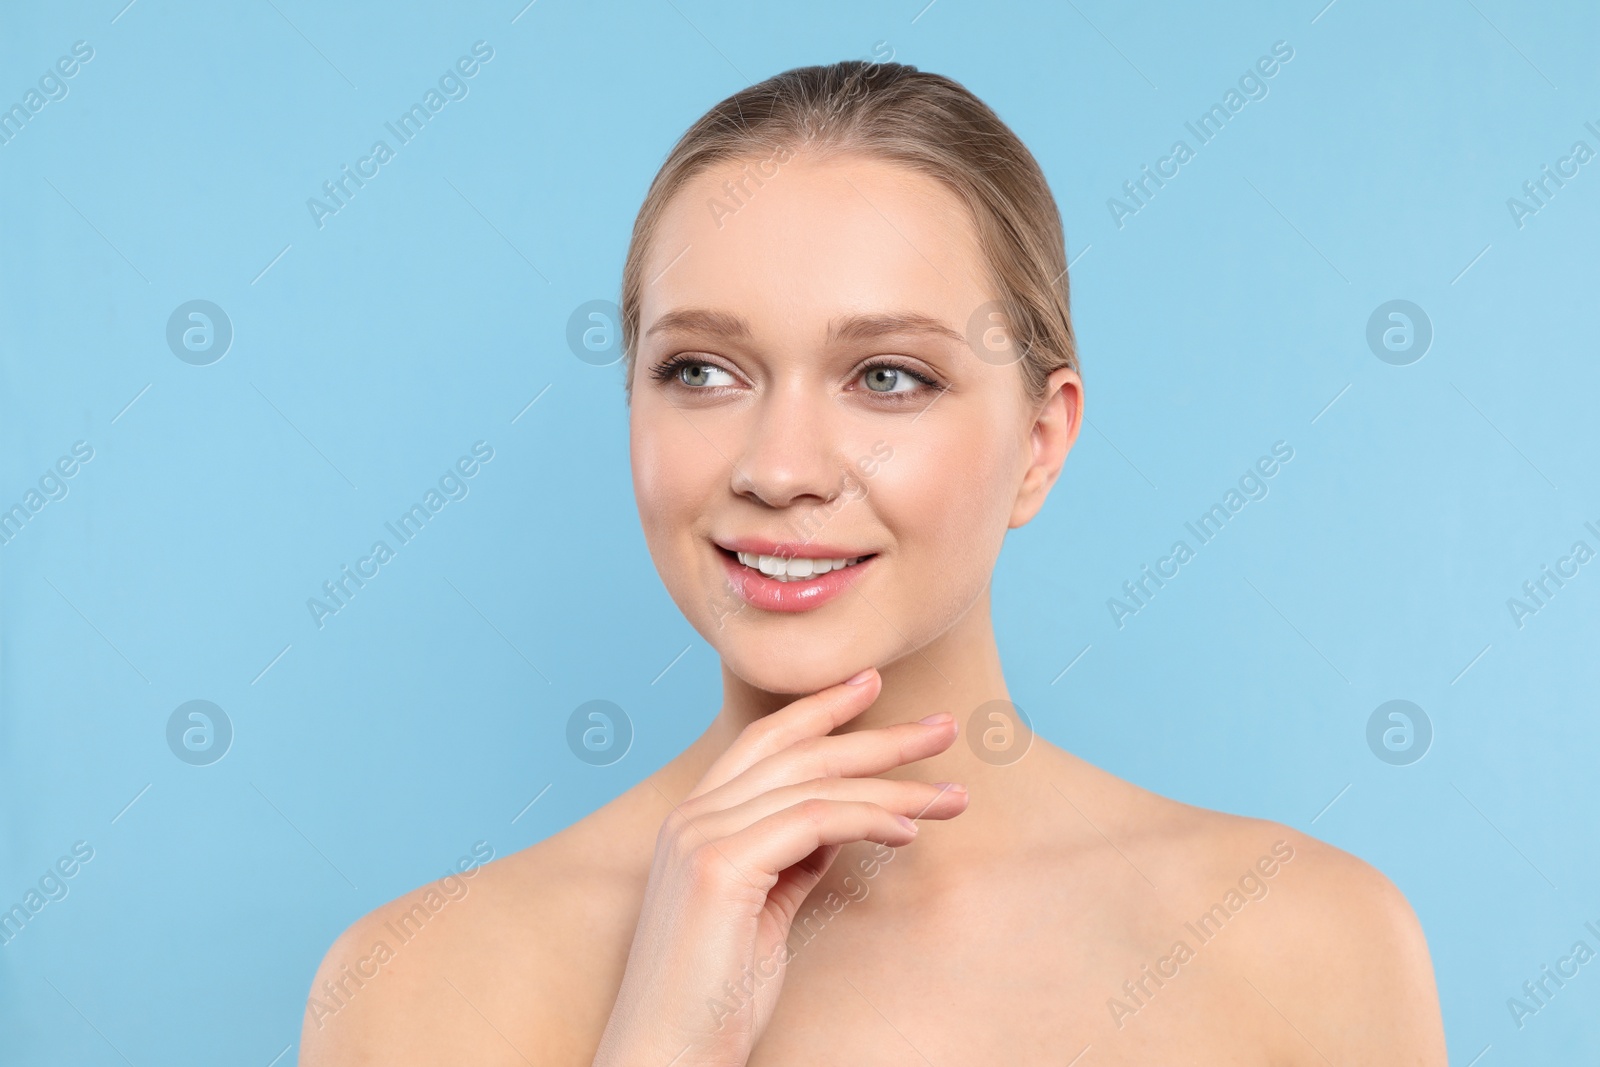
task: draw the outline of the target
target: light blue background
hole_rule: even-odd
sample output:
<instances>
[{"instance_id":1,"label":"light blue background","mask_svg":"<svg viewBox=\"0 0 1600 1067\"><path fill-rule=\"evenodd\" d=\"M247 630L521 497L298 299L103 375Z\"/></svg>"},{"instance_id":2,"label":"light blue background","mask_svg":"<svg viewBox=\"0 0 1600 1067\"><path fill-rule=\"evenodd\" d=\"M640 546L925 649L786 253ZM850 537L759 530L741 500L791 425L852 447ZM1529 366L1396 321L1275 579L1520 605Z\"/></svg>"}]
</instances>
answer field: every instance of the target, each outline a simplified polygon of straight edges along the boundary
<instances>
[{"instance_id":1,"label":"light blue background","mask_svg":"<svg viewBox=\"0 0 1600 1067\"><path fill-rule=\"evenodd\" d=\"M1519 229L1505 202L1580 139L1600 150L1599 16L1590 4L1540 11L1503 1L1228 5L881 4L469 3L434 11L276 0L228 5L115 0L70 6L6 3L0 18L0 105L10 106L79 39L95 56L0 153L0 507L10 508L79 439L95 456L0 552L0 906L10 906L78 839L95 856L0 954L0 1059L9 1064L292 1063L312 969L343 926L487 842L502 856L563 828L658 767L705 726L720 701L715 655L674 610L645 552L631 491L620 369L580 362L564 339L579 304L617 297L628 232L649 180L676 136L717 99L792 65L888 56L957 78L992 105L1040 158L1065 216L1089 423L1044 514L1011 537L994 580L996 619L1013 696L1047 737L1113 772L1185 802L1281 820L1365 857L1403 888L1427 929L1454 1063L1571 1063L1600 1054L1600 964L1591 964L1519 1031L1505 1002L1600 920L1596 830L1599 563L1590 563L1519 630L1505 603L1600 522L1594 321L1600 161L1591 162ZM321 630L305 603L480 439L494 461ZM305 205L447 69L481 38L494 59L321 230ZM1121 630L1105 604L1280 439L1295 458ZM1282 39L1295 57L1122 229L1105 206L1253 64ZM631 752L609 768L581 764L563 741L568 713L595 697L621 704L637 729ZM1394 697L1419 703L1436 733L1421 762L1390 767L1367 749L1367 716ZM167 317L192 298L224 307L236 336L220 363L191 367L166 347ZM1366 347L1368 315L1396 297L1422 305L1436 334L1421 362L1392 367ZM168 715L193 698L225 708L236 734L221 762L190 767L166 747Z\"/></svg>"}]
</instances>

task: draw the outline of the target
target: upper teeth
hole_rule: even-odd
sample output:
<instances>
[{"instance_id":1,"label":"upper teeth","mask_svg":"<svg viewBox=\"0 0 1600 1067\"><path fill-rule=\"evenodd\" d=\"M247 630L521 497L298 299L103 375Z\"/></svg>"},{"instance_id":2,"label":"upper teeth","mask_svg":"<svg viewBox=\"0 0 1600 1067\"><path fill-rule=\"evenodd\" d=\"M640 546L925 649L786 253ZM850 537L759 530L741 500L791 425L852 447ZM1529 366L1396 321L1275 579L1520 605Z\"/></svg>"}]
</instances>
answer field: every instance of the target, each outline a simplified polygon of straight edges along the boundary
<instances>
[{"instance_id":1,"label":"upper teeth","mask_svg":"<svg viewBox=\"0 0 1600 1067\"><path fill-rule=\"evenodd\" d=\"M740 562L747 566L759 569L763 574L781 581L788 581L808 578L859 563L865 556L846 558L809 558L799 557L789 558L740 552L737 556Z\"/></svg>"}]
</instances>

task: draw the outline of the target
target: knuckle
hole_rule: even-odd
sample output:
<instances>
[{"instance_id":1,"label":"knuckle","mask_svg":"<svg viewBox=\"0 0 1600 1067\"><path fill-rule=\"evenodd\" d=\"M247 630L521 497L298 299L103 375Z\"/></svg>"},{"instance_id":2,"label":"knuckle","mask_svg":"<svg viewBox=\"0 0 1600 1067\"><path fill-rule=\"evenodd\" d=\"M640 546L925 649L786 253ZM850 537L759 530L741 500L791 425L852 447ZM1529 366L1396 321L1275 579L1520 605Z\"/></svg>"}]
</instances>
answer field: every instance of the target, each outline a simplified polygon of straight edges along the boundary
<instances>
[{"instance_id":1,"label":"knuckle","mask_svg":"<svg viewBox=\"0 0 1600 1067\"><path fill-rule=\"evenodd\" d=\"M680 856L700 842L702 837L690 816L675 809L664 819L657 836L658 850L663 850L670 856Z\"/></svg>"},{"instance_id":2,"label":"knuckle","mask_svg":"<svg viewBox=\"0 0 1600 1067\"><path fill-rule=\"evenodd\" d=\"M830 802L821 798L813 797L802 801L796 805L796 816L813 828L821 828L827 820L830 812Z\"/></svg>"},{"instance_id":3,"label":"knuckle","mask_svg":"<svg viewBox=\"0 0 1600 1067\"><path fill-rule=\"evenodd\" d=\"M713 882L720 872L720 865L724 862L716 850L708 846L702 845L688 849L684 856L682 864L691 881L697 885L707 885Z\"/></svg>"},{"instance_id":4,"label":"knuckle","mask_svg":"<svg viewBox=\"0 0 1600 1067\"><path fill-rule=\"evenodd\" d=\"M748 724L740 731L739 742L743 745L759 751L765 751L781 738L785 727L775 712L756 719Z\"/></svg>"},{"instance_id":5,"label":"knuckle","mask_svg":"<svg viewBox=\"0 0 1600 1067\"><path fill-rule=\"evenodd\" d=\"M823 775L806 780L800 787L809 796L827 799L836 799L840 796L840 792L843 782L840 778Z\"/></svg>"},{"instance_id":6,"label":"knuckle","mask_svg":"<svg viewBox=\"0 0 1600 1067\"><path fill-rule=\"evenodd\" d=\"M671 840L680 835L689 824L690 820L681 808L675 808L664 817L659 830L657 838Z\"/></svg>"},{"instance_id":7,"label":"knuckle","mask_svg":"<svg viewBox=\"0 0 1600 1067\"><path fill-rule=\"evenodd\" d=\"M903 764L914 761L917 757L917 745L922 739L918 734L909 729L904 730L897 730L894 738L898 761Z\"/></svg>"},{"instance_id":8,"label":"knuckle","mask_svg":"<svg viewBox=\"0 0 1600 1067\"><path fill-rule=\"evenodd\" d=\"M829 745L827 738L807 738L793 744L788 751L795 762L794 767L818 778L841 778L843 765L837 745Z\"/></svg>"},{"instance_id":9,"label":"knuckle","mask_svg":"<svg viewBox=\"0 0 1600 1067\"><path fill-rule=\"evenodd\" d=\"M754 743L765 737L771 729L769 717L762 717L747 723L740 731L738 735L738 742L749 744Z\"/></svg>"}]
</instances>

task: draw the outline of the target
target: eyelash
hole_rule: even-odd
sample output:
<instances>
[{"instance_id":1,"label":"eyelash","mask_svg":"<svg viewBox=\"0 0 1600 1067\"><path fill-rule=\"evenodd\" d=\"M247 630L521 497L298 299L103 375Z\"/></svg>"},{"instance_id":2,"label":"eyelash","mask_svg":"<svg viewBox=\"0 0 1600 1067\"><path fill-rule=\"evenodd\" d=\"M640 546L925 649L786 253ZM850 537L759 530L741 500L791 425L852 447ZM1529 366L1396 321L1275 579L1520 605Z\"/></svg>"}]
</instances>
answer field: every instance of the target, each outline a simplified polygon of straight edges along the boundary
<instances>
[{"instance_id":1,"label":"eyelash","mask_svg":"<svg viewBox=\"0 0 1600 1067\"><path fill-rule=\"evenodd\" d=\"M651 370L651 377L656 381L665 383L671 381L683 385L677 378L678 373L683 367L694 366L714 367L727 373L732 373L710 360L687 355L680 355L663 362ZM892 369L905 374L929 388L941 391L946 387L940 382L906 364L890 359L878 359L862 367L861 375L873 369L885 368ZM919 397L921 391L885 393L873 390L866 390L892 403L903 403ZM685 389L703 392L715 387L692 387L684 385Z\"/></svg>"}]
</instances>

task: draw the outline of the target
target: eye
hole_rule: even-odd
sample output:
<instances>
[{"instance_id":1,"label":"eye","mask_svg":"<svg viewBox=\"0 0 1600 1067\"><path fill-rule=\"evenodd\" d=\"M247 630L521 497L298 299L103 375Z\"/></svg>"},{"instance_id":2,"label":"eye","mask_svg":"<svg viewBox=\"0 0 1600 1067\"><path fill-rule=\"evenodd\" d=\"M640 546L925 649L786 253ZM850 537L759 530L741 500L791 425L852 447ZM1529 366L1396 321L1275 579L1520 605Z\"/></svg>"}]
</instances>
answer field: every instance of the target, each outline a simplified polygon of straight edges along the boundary
<instances>
[{"instance_id":1,"label":"eye","mask_svg":"<svg viewBox=\"0 0 1600 1067\"><path fill-rule=\"evenodd\" d=\"M733 376L721 367L685 355L664 362L651 372L655 380L664 382L671 379L689 389L701 389L734 384ZM720 375L726 380L717 380L715 375Z\"/></svg>"},{"instance_id":2,"label":"eye","mask_svg":"<svg viewBox=\"0 0 1600 1067\"><path fill-rule=\"evenodd\" d=\"M692 389L701 389L708 386L731 386L734 376L713 363L679 363L677 376L678 380Z\"/></svg>"},{"instance_id":3,"label":"eye","mask_svg":"<svg viewBox=\"0 0 1600 1067\"><path fill-rule=\"evenodd\" d=\"M860 376L865 383L867 390L881 396L890 396L898 400L908 400L927 390L938 390L944 388L938 381L907 366L895 362L879 361L865 367Z\"/></svg>"}]
</instances>

